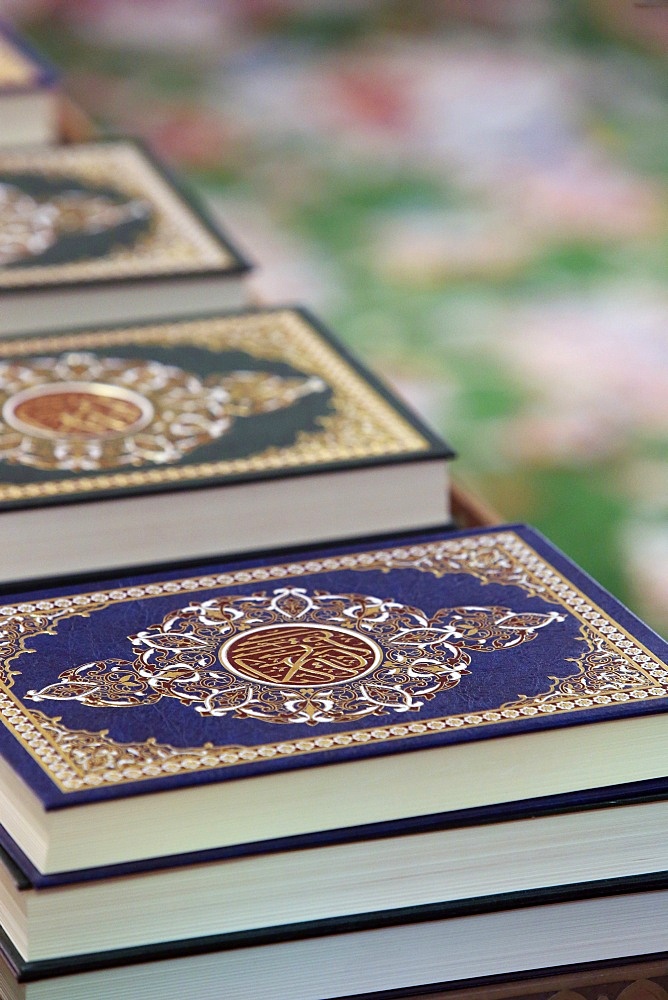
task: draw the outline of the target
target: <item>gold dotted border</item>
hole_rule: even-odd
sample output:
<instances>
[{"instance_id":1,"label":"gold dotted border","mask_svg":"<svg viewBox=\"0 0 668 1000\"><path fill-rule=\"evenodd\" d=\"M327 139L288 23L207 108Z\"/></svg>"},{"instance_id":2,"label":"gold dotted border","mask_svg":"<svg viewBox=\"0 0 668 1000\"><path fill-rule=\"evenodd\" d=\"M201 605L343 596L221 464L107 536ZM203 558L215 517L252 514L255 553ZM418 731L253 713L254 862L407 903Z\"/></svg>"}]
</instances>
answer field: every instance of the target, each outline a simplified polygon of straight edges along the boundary
<instances>
[{"instance_id":1,"label":"gold dotted border","mask_svg":"<svg viewBox=\"0 0 668 1000\"><path fill-rule=\"evenodd\" d=\"M619 702L664 700L668 694L668 667L542 557L515 532L506 530L478 536L305 560L122 588L116 588L0 607L0 629L14 623L13 635L5 640L5 678L0 687L0 718L27 752L40 764L64 794L98 786L130 783L194 771L232 767L273 758L321 753L343 746L410 739L455 729L478 728L498 723L509 724L543 713L566 715ZM563 607L579 621L584 632L595 636L646 680L631 690L609 693L602 697L580 697L547 703L539 696L495 709L293 740L271 742L254 747L214 746L179 748L149 740L141 744L116 743L103 732L72 731L39 712L30 712L11 692L12 673L7 664L29 649L31 637L55 631L58 621L128 601L180 594L187 595L216 588L277 581L284 578L342 570L392 570L410 568L440 577L450 573L468 572L482 582L520 586L529 596ZM104 757L108 765L84 770L68 752L72 748L93 758ZM129 765L127 749L137 756Z\"/></svg>"}]
</instances>

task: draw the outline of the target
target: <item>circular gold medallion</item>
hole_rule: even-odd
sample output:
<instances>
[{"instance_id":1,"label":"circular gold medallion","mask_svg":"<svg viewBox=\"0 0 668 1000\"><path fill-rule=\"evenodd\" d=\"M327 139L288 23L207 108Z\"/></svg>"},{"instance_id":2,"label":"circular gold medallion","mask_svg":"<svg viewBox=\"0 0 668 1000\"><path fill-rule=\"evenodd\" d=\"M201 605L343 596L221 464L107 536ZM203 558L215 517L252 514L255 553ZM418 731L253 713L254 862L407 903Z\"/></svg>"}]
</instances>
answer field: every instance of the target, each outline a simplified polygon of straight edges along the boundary
<instances>
[{"instance_id":1,"label":"circular gold medallion","mask_svg":"<svg viewBox=\"0 0 668 1000\"><path fill-rule=\"evenodd\" d=\"M74 439L113 438L136 433L150 423L154 413L153 406L145 397L134 391L118 386L92 382L62 382L35 386L15 394L6 400L2 412L3 420L17 431L37 437Z\"/></svg>"},{"instance_id":2,"label":"circular gold medallion","mask_svg":"<svg viewBox=\"0 0 668 1000\"><path fill-rule=\"evenodd\" d=\"M237 675L252 681L290 687L308 687L338 684L352 681L375 669L382 662L383 654L378 644L369 638L338 626L294 623L271 625L250 629L229 639L219 650L220 662Z\"/></svg>"}]
</instances>

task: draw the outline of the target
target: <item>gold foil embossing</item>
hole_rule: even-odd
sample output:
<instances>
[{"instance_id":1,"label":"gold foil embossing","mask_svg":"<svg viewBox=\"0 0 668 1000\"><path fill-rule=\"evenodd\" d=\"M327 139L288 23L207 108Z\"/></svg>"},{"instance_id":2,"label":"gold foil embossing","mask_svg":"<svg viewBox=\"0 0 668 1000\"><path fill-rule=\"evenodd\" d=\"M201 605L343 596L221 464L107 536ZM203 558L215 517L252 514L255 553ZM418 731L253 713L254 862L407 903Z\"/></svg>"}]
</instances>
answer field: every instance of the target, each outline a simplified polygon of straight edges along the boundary
<instances>
[{"instance_id":1,"label":"gold foil embossing","mask_svg":"<svg viewBox=\"0 0 668 1000\"><path fill-rule=\"evenodd\" d=\"M302 467L427 451L430 444L298 314L282 310L269 313L0 342L0 460L68 474L48 482L12 482L8 472L0 483L0 501L93 494L98 490L121 489ZM224 436L237 420L290 407L304 397L330 390L329 410L310 431L297 431L293 442L280 447L261 445L245 456L204 462L193 461L195 448ZM212 375L205 379L174 365L134 358L135 349L191 347L211 352ZM212 374L227 352L243 352L259 363L286 364L302 374L291 376L260 370L236 370L227 374ZM85 423L100 427L100 434L80 433ZM173 465L191 455L189 464Z\"/></svg>"},{"instance_id":2,"label":"gold foil embossing","mask_svg":"<svg viewBox=\"0 0 668 1000\"><path fill-rule=\"evenodd\" d=\"M0 607L0 720L64 793L113 782L117 786L194 770L232 768L273 757L324 754L341 741L373 743L422 739L451 727L463 729L500 725L509 735L524 717L555 713L556 716L595 710L617 702L641 700L646 706L668 697L668 667L512 529L119 587ZM96 684L102 698L110 694L127 704L142 704L138 695L164 697L170 690L194 708L205 688L201 685L202 666L210 675L224 669L218 657L227 638L270 623L266 618L273 606L282 623L304 621L328 624L317 612L318 603L291 588L280 595L244 597L248 616L260 605L266 619L234 632L241 604L223 595L242 585L279 587L281 577L294 581L322 571L393 572L409 569L437 580L450 574L467 574L481 583L519 589L531 603L532 611L517 614L511 608L485 616L480 608L455 609L448 625L472 642L482 637L488 650L517 643L517 632L531 629L534 635L544 614L547 629L562 615L573 620L584 650L577 659L567 658L569 676L558 682L546 676L546 693L463 714L392 713L388 721L372 715L369 726L342 727L333 735L279 739L248 745L169 746L152 738L137 743L118 742L105 731L70 729L59 716L49 717L33 703L28 707L14 693L17 674L29 670L34 637L56 633L60 622L81 616L94 616L98 610L177 595L180 610L171 628L161 623L132 640L144 666L139 684L108 659L103 669L90 664L66 683L86 685L88 704ZM347 624L382 645L378 635L379 606L372 600L347 602ZM429 631L412 632L411 642L434 644L443 633L444 619L428 623ZM228 689L226 712L234 712L234 704L243 706L247 685L238 676L236 691ZM331 626L336 594L319 602ZM370 673L354 682L370 693ZM215 685L209 686L204 696L216 708ZM550 659L550 674L558 670L553 645ZM443 681L456 664L442 663ZM199 691L187 677L198 670ZM197 595L218 591L218 597L198 600ZM403 655L395 630L394 654ZM268 699L276 685L262 684ZM199 620L198 635L193 634L191 622ZM350 690L350 683L337 686L341 692ZM185 650L192 663L181 663Z\"/></svg>"},{"instance_id":3,"label":"gold foil embossing","mask_svg":"<svg viewBox=\"0 0 668 1000\"><path fill-rule=\"evenodd\" d=\"M290 625L271 625L249 630L233 637L224 644L219 653L221 663L244 679L283 686L303 687L329 685L356 680L378 665L382 657L380 647L366 636L334 626L294 623Z\"/></svg>"},{"instance_id":4,"label":"gold foil embossing","mask_svg":"<svg viewBox=\"0 0 668 1000\"><path fill-rule=\"evenodd\" d=\"M236 263L235 258L137 147L130 143L120 141L45 148L38 155L18 150L0 151L0 219L3 223L0 241L0 288L19 288L39 282L41 286L112 279L155 276L184 272L198 274L228 268ZM38 258L64 233L97 234L128 222L143 220L151 225L132 244L113 243L105 250L91 248L83 259L66 258L56 263ZM48 182L62 185L58 193L38 195L21 187L20 175L41 176ZM112 199L105 191L116 192Z\"/></svg>"},{"instance_id":5,"label":"gold foil embossing","mask_svg":"<svg viewBox=\"0 0 668 1000\"><path fill-rule=\"evenodd\" d=\"M9 265L36 264L40 255L56 244L61 236L75 234L86 236L113 229L129 221L141 219L147 222L151 219L152 211L150 204L144 199L127 199L116 204L108 197L76 191L67 191L57 195L37 197L28 195L15 184L0 182L0 268Z\"/></svg>"},{"instance_id":6,"label":"gold foil embossing","mask_svg":"<svg viewBox=\"0 0 668 1000\"><path fill-rule=\"evenodd\" d=\"M284 378L267 372L255 372L250 380L245 371L204 379L170 364L99 356L86 352L70 352L60 355L0 363L0 458L9 463L49 470L102 470L116 467L174 463L198 447L225 435L238 417L276 411L292 405L301 397L325 389L321 381L307 377Z\"/></svg>"},{"instance_id":7,"label":"gold foil embossing","mask_svg":"<svg viewBox=\"0 0 668 1000\"><path fill-rule=\"evenodd\" d=\"M74 700L91 707L124 708L155 703L158 697L170 697L203 716L257 719L274 723L337 723L390 714L416 713L437 694L456 686L479 654L506 649L535 640L539 631L564 618L554 611L526 616L504 607L446 608L431 616L399 602L362 594L331 594L292 586L249 595L234 595L187 606L129 638L135 653L135 660L108 659L71 667L60 674L58 682L28 693L30 700Z\"/></svg>"}]
</instances>

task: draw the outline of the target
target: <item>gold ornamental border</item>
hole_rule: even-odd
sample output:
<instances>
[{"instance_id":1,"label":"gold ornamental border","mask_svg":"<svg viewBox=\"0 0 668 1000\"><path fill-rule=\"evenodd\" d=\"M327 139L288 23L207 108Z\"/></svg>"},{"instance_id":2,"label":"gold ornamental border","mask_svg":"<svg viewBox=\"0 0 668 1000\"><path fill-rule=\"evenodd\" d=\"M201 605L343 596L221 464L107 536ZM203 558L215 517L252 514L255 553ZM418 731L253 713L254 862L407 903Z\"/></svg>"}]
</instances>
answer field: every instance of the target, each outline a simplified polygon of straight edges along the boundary
<instances>
[{"instance_id":1,"label":"gold ornamental border","mask_svg":"<svg viewBox=\"0 0 668 1000\"><path fill-rule=\"evenodd\" d=\"M271 312L102 331L83 332L0 342L0 359L53 352L153 345L159 347L197 346L217 353L238 350L261 360L287 362L303 374L319 376L333 391L332 414L320 418L318 430L299 433L292 446L270 447L246 457L177 466L163 466L66 478L38 483L0 483L0 502L91 494L115 489L187 483L217 477L282 470L429 451L430 443L330 346L304 318L289 309Z\"/></svg>"},{"instance_id":2,"label":"gold ornamental border","mask_svg":"<svg viewBox=\"0 0 668 1000\"><path fill-rule=\"evenodd\" d=\"M6 38L0 37L0 89L22 87L38 83L40 76L40 71L33 61L26 56Z\"/></svg>"},{"instance_id":3,"label":"gold ornamental border","mask_svg":"<svg viewBox=\"0 0 668 1000\"><path fill-rule=\"evenodd\" d=\"M149 203L154 213L151 230L134 247L115 249L103 257L81 261L0 269L0 289L18 288L38 282L42 285L58 285L73 282L130 277L147 277L178 272L197 272L230 267L236 263L235 258L206 227L187 203L135 145L121 141L66 146L25 152L18 150L0 151L0 176L6 172L40 173L50 179L72 179L80 182L112 187L132 199L141 199Z\"/></svg>"},{"instance_id":4,"label":"gold ornamental border","mask_svg":"<svg viewBox=\"0 0 668 1000\"><path fill-rule=\"evenodd\" d=\"M668 695L668 666L632 636L511 529L469 538L451 539L278 564L120 588L116 588L0 607L0 649L4 650L0 686L0 717L15 739L36 760L64 794L105 785L119 785L197 771L229 768L270 759L325 753L338 747L422 738L440 732L502 724L510 729L527 717L549 714L566 715L636 700L659 701ZM152 737L138 744L117 743L104 732L68 730L59 719L28 710L10 690L18 671L9 665L23 653L31 653L30 642L35 636L54 633L60 621L131 601L191 594L214 589L266 583L318 573L342 571L392 571L409 568L440 578L453 573L469 573L481 582L520 587L528 596L568 611L579 623L584 650L570 679L553 681L545 694L521 698L493 709L290 740L281 740L248 747L229 745L180 748L158 743ZM616 664L626 678L617 690L611 690L609 673L602 684L597 684L596 670L589 670L588 657L600 661L601 655Z\"/></svg>"}]
</instances>

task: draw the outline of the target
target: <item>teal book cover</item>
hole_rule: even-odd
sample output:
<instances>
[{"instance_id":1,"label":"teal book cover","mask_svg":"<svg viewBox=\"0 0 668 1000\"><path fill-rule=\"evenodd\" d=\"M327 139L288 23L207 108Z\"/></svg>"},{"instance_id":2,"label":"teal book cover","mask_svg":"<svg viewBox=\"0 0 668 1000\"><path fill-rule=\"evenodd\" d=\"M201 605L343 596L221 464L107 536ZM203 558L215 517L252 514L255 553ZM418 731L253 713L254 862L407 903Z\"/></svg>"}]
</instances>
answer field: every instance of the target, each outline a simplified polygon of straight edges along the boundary
<instances>
[{"instance_id":1,"label":"teal book cover","mask_svg":"<svg viewBox=\"0 0 668 1000\"><path fill-rule=\"evenodd\" d=\"M304 309L284 307L172 318L160 322L74 329L0 340L0 508L4 510L295 475L300 473L419 460L447 461L454 454L396 395L348 353L342 344ZM441 506L445 513L445 476Z\"/></svg>"},{"instance_id":2,"label":"teal book cover","mask_svg":"<svg viewBox=\"0 0 668 1000\"><path fill-rule=\"evenodd\" d=\"M104 140L85 143L45 147L10 148L0 151L0 295L3 299L30 289L42 291L49 288L106 285L111 283L153 279L178 281L180 277L212 275L226 277L246 272L251 265L196 201L140 143L125 139Z\"/></svg>"},{"instance_id":3,"label":"teal book cover","mask_svg":"<svg viewBox=\"0 0 668 1000\"><path fill-rule=\"evenodd\" d=\"M304 309L283 307L172 317L157 322L94 326L0 339L0 544L3 554L1 574L5 583L63 574L128 572L128 567L175 563L223 554L425 528L445 523L449 515L447 466L453 451Z\"/></svg>"}]
</instances>

